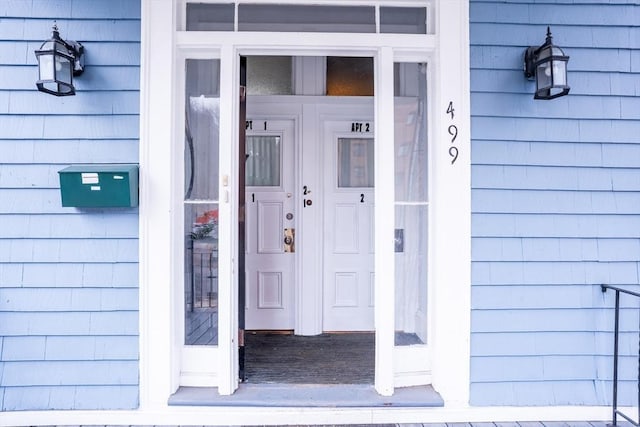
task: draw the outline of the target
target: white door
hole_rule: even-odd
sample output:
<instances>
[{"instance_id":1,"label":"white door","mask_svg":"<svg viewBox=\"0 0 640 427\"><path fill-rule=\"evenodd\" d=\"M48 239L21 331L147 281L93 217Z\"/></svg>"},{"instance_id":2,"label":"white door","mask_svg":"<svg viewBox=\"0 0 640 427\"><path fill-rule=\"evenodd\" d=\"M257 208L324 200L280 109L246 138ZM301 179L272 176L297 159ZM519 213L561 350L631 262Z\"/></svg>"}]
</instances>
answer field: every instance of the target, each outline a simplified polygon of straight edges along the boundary
<instances>
[{"instance_id":1,"label":"white door","mask_svg":"<svg viewBox=\"0 0 640 427\"><path fill-rule=\"evenodd\" d=\"M363 121L327 121L323 123L324 147L324 169L325 173L324 192L324 274L323 297L323 331L365 331L374 330L374 181L374 151L373 122Z\"/></svg>"},{"instance_id":2,"label":"white door","mask_svg":"<svg viewBox=\"0 0 640 427\"><path fill-rule=\"evenodd\" d=\"M294 329L294 262L295 228L296 220L294 186L294 122L290 120L269 120L258 117L248 117L246 124L246 285L245 328L249 330Z\"/></svg>"}]
</instances>

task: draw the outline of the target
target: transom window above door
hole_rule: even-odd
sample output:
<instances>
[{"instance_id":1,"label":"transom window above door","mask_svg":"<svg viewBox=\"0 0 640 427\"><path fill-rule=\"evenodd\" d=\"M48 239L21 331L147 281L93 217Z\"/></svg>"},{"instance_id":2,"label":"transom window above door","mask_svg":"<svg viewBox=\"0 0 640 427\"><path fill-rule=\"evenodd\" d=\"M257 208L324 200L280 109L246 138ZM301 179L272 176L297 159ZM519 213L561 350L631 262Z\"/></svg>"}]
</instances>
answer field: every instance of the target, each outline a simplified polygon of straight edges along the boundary
<instances>
[{"instance_id":1,"label":"transom window above door","mask_svg":"<svg viewBox=\"0 0 640 427\"><path fill-rule=\"evenodd\" d=\"M247 63L247 92L248 96L261 95L316 95L339 96L374 96L374 62L372 57L360 56L355 57L339 56L313 57L271 56L252 55L246 57ZM322 83L314 82L309 86L309 78L306 74L313 76L324 76L318 80Z\"/></svg>"},{"instance_id":2,"label":"transom window above door","mask_svg":"<svg viewBox=\"0 0 640 427\"><path fill-rule=\"evenodd\" d=\"M356 4L352 5L318 4L301 5L297 4L255 4L239 2L231 3L218 3L186 2L185 9L186 22L185 27L187 31L262 31L293 32L418 34L430 34L432 25L428 22L432 12L431 1L416 1L400 7L393 5L394 1L378 1L369 5Z\"/></svg>"}]
</instances>

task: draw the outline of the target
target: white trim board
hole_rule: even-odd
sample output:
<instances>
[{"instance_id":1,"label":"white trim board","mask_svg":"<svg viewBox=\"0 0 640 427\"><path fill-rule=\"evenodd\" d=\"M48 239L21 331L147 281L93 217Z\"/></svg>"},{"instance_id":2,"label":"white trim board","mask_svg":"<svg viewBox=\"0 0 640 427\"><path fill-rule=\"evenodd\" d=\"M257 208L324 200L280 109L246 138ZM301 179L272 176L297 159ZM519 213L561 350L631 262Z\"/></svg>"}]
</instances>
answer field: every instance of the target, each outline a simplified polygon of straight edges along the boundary
<instances>
[{"instance_id":1,"label":"white trim board","mask_svg":"<svg viewBox=\"0 0 640 427\"><path fill-rule=\"evenodd\" d=\"M71 425L90 425L99 422L106 425L286 425L293 421L297 424L348 424L395 423L506 422L543 421L611 421L611 408L602 406L545 406L541 407L474 407L452 408L354 408L350 409L318 408L196 407L162 407L151 410L115 411L27 411L3 412L0 421L0 426ZM622 408L626 411L631 411L635 408Z\"/></svg>"}]
</instances>

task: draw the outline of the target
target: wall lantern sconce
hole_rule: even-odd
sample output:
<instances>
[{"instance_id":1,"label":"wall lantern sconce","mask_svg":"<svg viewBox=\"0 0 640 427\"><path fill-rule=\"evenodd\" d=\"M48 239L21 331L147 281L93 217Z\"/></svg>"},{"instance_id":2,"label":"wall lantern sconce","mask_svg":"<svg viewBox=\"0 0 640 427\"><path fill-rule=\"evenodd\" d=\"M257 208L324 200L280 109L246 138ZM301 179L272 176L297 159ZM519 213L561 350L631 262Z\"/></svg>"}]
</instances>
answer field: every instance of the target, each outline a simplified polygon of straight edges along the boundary
<instances>
[{"instance_id":1,"label":"wall lantern sconce","mask_svg":"<svg viewBox=\"0 0 640 427\"><path fill-rule=\"evenodd\" d=\"M545 44L538 47L528 47L524 54L524 72L526 77L530 80L536 80L536 91L533 99L543 99L548 100L569 94L570 87L567 84L567 65L569 58L558 46L553 45L550 29L548 26Z\"/></svg>"},{"instance_id":2,"label":"wall lantern sconce","mask_svg":"<svg viewBox=\"0 0 640 427\"><path fill-rule=\"evenodd\" d=\"M36 58L38 62L39 78L36 83L38 90L47 93L57 96L64 96L75 95L75 89L73 85L73 77L82 74L84 67L84 48L80 43L73 41L66 41L60 38L57 26L54 22L51 38L43 43L39 49L35 51Z\"/></svg>"}]
</instances>

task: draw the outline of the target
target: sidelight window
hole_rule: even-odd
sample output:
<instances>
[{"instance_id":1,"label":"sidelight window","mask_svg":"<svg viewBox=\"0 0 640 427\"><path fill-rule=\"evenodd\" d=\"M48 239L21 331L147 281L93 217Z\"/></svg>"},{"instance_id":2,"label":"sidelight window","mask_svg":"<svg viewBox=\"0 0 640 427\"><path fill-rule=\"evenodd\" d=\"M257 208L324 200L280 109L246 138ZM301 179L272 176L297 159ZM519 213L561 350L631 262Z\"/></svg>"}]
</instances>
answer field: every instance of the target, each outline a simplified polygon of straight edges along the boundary
<instances>
[{"instance_id":1,"label":"sidelight window","mask_svg":"<svg viewBox=\"0 0 640 427\"><path fill-rule=\"evenodd\" d=\"M187 59L186 65L185 134L184 169L184 255L185 345L216 345L218 340L218 216L219 192L218 188L219 174L219 60L203 60Z\"/></svg>"},{"instance_id":2,"label":"sidelight window","mask_svg":"<svg viewBox=\"0 0 640 427\"><path fill-rule=\"evenodd\" d=\"M395 197L396 309L396 345L427 344L427 279L428 259L427 254L428 232L428 174L426 65L418 63L396 63L395 70Z\"/></svg>"}]
</instances>

